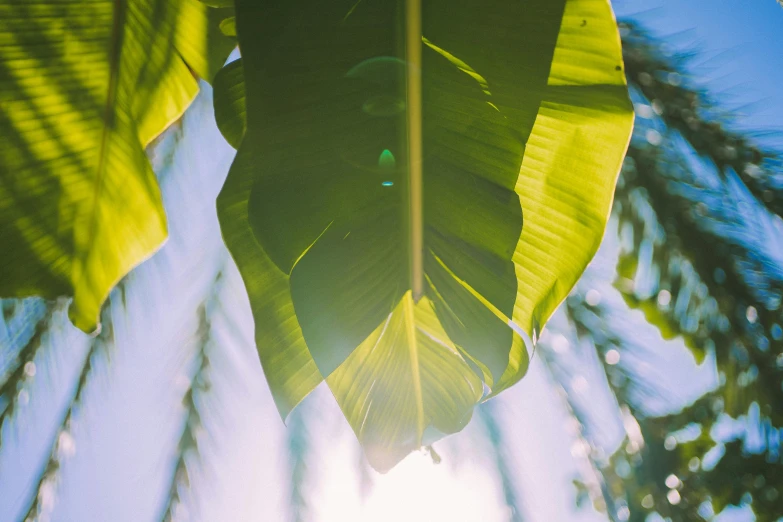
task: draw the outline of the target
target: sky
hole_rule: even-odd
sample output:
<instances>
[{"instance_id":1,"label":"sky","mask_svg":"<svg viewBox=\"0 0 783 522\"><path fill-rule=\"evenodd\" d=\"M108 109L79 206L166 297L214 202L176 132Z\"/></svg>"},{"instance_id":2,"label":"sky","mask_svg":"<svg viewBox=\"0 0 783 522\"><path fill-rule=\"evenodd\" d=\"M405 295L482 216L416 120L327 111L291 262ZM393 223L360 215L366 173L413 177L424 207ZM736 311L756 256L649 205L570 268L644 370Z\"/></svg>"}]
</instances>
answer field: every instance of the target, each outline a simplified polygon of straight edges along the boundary
<instances>
[{"instance_id":1,"label":"sky","mask_svg":"<svg viewBox=\"0 0 783 522\"><path fill-rule=\"evenodd\" d=\"M633 18L649 28L654 34L667 40L673 50L698 51L690 66L693 82L709 89L721 105L741 114L735 123L744 130L778 133L764 138L764 143L783 148L783 98L781 88L783 84L783 7L774 0L616 0L612 2L618 18Z\"/></svg>"}]
</instances>

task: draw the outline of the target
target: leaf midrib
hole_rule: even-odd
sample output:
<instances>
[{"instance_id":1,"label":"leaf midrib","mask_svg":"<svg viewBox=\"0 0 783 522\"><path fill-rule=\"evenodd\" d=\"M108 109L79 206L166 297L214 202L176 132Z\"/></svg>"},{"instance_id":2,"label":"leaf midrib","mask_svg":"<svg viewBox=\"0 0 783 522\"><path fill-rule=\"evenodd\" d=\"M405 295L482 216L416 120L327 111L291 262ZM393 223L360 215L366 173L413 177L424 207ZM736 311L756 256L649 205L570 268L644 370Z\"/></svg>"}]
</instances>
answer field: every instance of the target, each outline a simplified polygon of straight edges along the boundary
<instances>
[{"instance_id":1,"label":"leaf midrib","mask_svg":"<svg viewBox=\"0 0 783 522\"><path fill-rule=\"evenodd\" d=\"M86 259L89 254L89 245L93 242L97 226L97 211L103 187L109 146L108 141L112 130L110 120L116 99L121 53L123 30L123 18L127 0L113 0L113 22L110 46L109 78L103 118L103 123L94 188L89 220L89 231L86 239L85 248L80 249L81 266L78 274L79 280L74 282L74 287L78 288L86 275Z\"/></svg>"},{"instance_id":2,"label":"leaf midrib","mask_svg":"<svg viewBox=\"0 0 783 522\"><path fill-rule=\"evenodd\" d=\"M422 147L422 45L421 0L406 0L406 60L408 67L406 82L409 190L410 256L411 286L413 302L418 302L424 294L423 257L423 244Z\"/></svg>"},{"instance_id":3,"label":"leaf midrib","mask_svg":"<svg viewBox=\"0 0 783 522\"><path fill-rule=\"evenodd\" d=\"M417 437L416 442L419 447L422 443L424 428L424 420L423 399L419 360L418 346L416 336L416 327L414 309L414 301L411 290L403 296L404 320L411 367L413 387L415 399L417 420L416 427Z\"/></svg>"}]
</instances>

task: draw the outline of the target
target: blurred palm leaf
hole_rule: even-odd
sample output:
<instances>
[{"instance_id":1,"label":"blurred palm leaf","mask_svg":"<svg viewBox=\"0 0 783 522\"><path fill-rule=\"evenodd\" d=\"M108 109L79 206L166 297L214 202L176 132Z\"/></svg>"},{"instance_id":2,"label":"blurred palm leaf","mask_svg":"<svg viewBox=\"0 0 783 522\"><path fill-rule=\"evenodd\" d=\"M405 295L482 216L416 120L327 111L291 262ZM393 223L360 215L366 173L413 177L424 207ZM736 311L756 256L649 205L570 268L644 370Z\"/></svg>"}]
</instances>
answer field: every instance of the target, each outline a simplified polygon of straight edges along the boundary
<instances>
[{"instance_id":1,"label":"blurred palm leaf","mask_svg":"<svg viewBox=\"0 0 783 522\"><path fill-rule=\"evenodd\" d=\"M635 74L643 79L632 96L644 115L640 118L618 189L625 202L615 207L624 240L618 285L631 304L643 308L650 319L669 335L681 335L698 356L713 351L726 381L724 398L729 412L735 416L747 410L753 401L770 405L783 404L783 375L775 359L783 347L780 306L783 295L783 224L772 212L783 197L778 191L771 200L757 186L774 187L779 174L765 170L775 164L776 158L770 153L763 155L747 140L722 130L719 126L694 118L704 101L679 80L673 96L649 99L641 94L646 91L654 95L671 91L653 78L667 78L676 65L663 63L640 31L628 26L626 55L653 54L646 71L633 64ZM767 412L777 424L783 421L783 410L774 406Z\"/></svg>"},{"instance_id":2,"label":"blurred palm leaf","mask_svg":"<svg viewBox=\"0 0 783 522\"><path fill-rule=\"evenodd\" d=\"M631 22L622 26L625 58L638 122L618 185L614 214L618 228L619 260L615 284L626 304L639 309L666 339L682 340L707 367L717 365L717 388L693 403L694 397L679 397L662 383L667 347L640 343L641 328L624 324L628 312L602 290L596 276L584 278L581 292L569 297L567 311L582 341L595 346L604 358L608 382L623 408L626 426L636 426L617 452L601 464L609 501L624 506L622 511L609 511L614 520L640 521L668 517L673 520L708 520L728 505L751 504L756 520L775 521L783 512L778 486L769 480L780 473L781 384L780 250L783 233L778 216L781 198L777 156L773 151L762 152L750 139L723 126L708 96L688 85L680 57L663 55L659 43ZM571 391L568 396L584 411L577 392ZM580 420L590 426L589 414L582 411Z\"/></svg>"}]
</instances>

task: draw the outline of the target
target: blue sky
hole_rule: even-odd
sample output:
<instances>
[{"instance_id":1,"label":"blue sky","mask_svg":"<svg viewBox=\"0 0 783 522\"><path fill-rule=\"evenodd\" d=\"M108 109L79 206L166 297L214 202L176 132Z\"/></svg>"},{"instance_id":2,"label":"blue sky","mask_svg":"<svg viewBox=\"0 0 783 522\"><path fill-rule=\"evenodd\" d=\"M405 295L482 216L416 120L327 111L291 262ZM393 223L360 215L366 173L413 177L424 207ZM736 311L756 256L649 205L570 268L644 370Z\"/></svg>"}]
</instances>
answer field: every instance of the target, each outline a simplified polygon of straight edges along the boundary
<instances>
[{"instance_id":1,"label":"blue sky","mask_svg":"<svg viewBox=\"0 0 783 522\"><path fill-rule=\"evenodd\" d=\"M614 0L613 5L618 18L631 17L643 23L656 35L668 40L673 50L699 50L690 67L693 80L718 95L720 103L727 109L740 109L740 116L735 124L744 129L764 132L777 130L779 135L763 137L765 143L783 148L783 97L780 92L783 80L783 8L774 0Z\"/></svg>"}]
</instances>

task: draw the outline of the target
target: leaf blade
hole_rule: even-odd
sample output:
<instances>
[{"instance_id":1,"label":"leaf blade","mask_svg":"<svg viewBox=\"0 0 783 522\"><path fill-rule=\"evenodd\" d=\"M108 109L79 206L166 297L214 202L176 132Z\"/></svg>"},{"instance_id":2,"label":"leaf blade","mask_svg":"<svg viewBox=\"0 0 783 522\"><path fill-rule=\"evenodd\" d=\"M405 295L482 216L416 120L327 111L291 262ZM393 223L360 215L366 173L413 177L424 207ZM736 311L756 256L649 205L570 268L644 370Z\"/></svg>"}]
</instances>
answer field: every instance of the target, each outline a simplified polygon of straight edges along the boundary
<instances>
[{"instance_id":1,"label":"leaf blade","mask_svg":"<svg viewBox=\"0 0 783 522\"><path fill-rule=\"evenodd\" d=\"M10 138L0 145L0 234L12 255L3 258L0 294L10 296L42 295L51 299L65 294L75 297L69 313L75 325L88 332L96 327L100 306L112 287L134 266L151 255L166 237L166 223L157 182L143 147L183 112L198 91L197 83L173 45L173 30L178 20L181 3L156 0L130 0L126 2L99 1L86 4L74 1L52 4L39 1L0 6L0 34L6 35L0 48L2 104L0 108L0 131Z\"/></svg>"},{"instance_id":2,"label":"leaf blade","mask_svg":"<svg viewBox=\"0 0 783 522\"><path fill-rule=\"evenodd\" d=\"M243 63L240 57L219 70L215 77L213 85L214 89L213 103L217 125L222 135L231 146L238 150L244 135L246 126L246 110Z\"/></svg>"},{"instance_id":3,"label":"leaf blade","mask_svg":"<svg viewBox=\"0 0 783 522\"><path fill-rule=\"evenodd\" d=\"M294 10L282 4L262 15L251 2L237 2L240 44L246 59L247 133L239 150L245 182L246 214L225 225L227 232L246 216L244 241L252 242L291 299L286 321L297 326L297 353L324 376L376 468L387 469L424 440L434 421L451 428L434 430L441 435L460 429L467 407L483 397L460 392L460 382L485 381L493 395L518 381L526 371L530 348L543 322L571 287L592 256L605 224L612 191L632 119L621 72L592 71L608 60L620 60L619 47L594 48L600 38L617 38L617 28L606 0L539 2L526 14L516 3L494 0L485 13L470 5L427 2L423 12L422 82L424 274L426 295L412 309L429 311L404 314L408 301L414 303L410 274L411 170L409 97L402 91L411 72L390 28L400 18L392 3L339 2ZM445 382L422 370L430 360L421 344L400 333L421 325L426 314L437 326L438 349L446 347L459 363ZM549 229L546 222L549 192L575 180L578 172L586 177L579 190L596 191L580 205L572 190ZM373 399L373 386L392 388L386 369L407 367L394 374L409 386ZM550 247L567 259L542 267L531 254ZM598 21L599 30L586 41L573 23L583 16ZM270 316L256 317L257 336L280 327ZM566 251L573 225L583 237L575 252ZM432 413L427 403L446 404L458 396L460 406ZM591 135L608 143L580 155L573 151L592 147ZM486 44L487 27L503 36ZM533 228L527 236L528 204L532 208ZM590 60L572 52L586 44ZM274 368L269 352L261 358L265 368ZM544 146L559 144L548 156ZM581 60L588 75L578 73Z\"/></svg>"},{"instance_id":4,"label":"leaf blade","mask_svg":"<svg viewBox=\"0 0 783 522\"><path fill-rule=\"evenodd\" d=\"M415 304L410 290L383 323L351 354L342 366L328 377L327 381L342 410L363 446L370 464L379 471L386 472L409 453L445 434L460 431L471 418L472 411L482 392L481 381L468 367L440 325L426 296Z\"/></svg>"}]
</instances>

